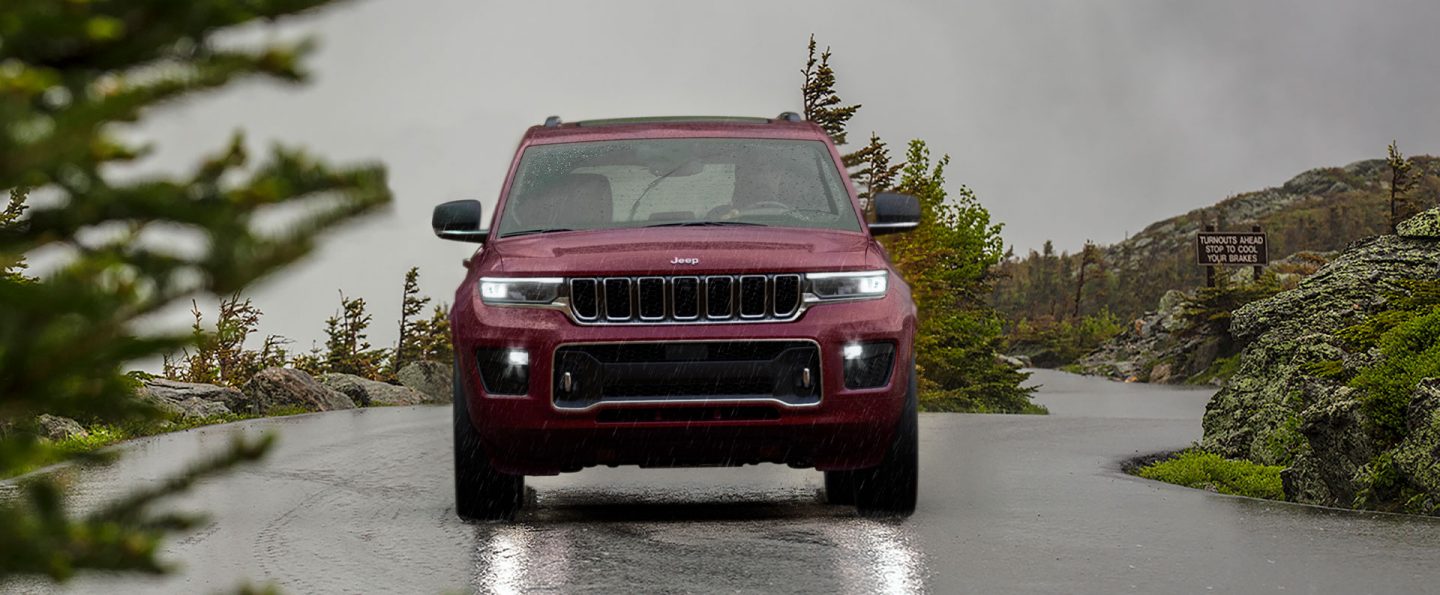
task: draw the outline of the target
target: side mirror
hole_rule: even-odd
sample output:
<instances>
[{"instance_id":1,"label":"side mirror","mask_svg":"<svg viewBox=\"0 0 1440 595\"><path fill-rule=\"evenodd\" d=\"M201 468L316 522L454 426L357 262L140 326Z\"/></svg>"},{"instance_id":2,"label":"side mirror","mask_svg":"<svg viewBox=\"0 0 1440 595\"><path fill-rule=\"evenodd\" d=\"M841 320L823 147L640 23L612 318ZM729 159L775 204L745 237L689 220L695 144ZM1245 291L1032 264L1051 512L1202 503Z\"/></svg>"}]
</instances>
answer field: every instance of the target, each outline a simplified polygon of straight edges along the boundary
<instances>
[{"instance_id":1,"label":"side mirror","mask_svg":"<svg viewBox=\"0 0 1440 595\"><path fill-rule=\"evenodd\" d=\"M881 235L895 233L907 232L916 228L920 222L921 212L917 197L894 193L877 193L873 199L876 221L867 225L872 235Z\"/></svg>"},{"instance_id":2,"label":"side mirror","mask_svg":"<svg viewBox=\"0 0 1440 595\"><path fill-rule=\"evenodd\" d=\"M442 239L475 243L484 243L489 231L480 227L483 216L483 208L480 202L475 200L459 200L444 203L435 207L432 216L432 228L436 236Z\"/></svg>"}]
</instances>

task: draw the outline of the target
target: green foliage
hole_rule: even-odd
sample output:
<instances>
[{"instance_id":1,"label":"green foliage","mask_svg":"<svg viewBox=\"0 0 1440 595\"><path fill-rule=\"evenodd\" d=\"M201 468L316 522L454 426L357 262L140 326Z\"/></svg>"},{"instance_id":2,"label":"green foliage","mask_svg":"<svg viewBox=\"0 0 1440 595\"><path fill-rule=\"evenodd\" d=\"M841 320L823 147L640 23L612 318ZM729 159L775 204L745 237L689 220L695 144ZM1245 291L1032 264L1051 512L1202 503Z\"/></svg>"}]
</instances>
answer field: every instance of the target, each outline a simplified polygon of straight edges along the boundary
<instances>
[{"instance_id":1,"label":"green foliage","mask_svg":"<svg viewBox=\"0 0 1440 595\"><path fill-rule=\"evenodd\" d=\"M868 146L845 157L846 167L862 166L852 175L867 196L894 187L895 191L916 196L921 204L921 223L917 230L885 239L888 254L909 285L917 307L916 362L920 377L920 407L938 411L1036 412L1040 409L1029 402L1030 389L1020 387L1028 376L995 361L995 354L1002 349L1001 319L985 301L990 292L990 271L1001 258L1000 225L991 223L990 216L970 189L962 185L952 194L947 191L944 176L949 156L934 160L924 140L911 140L904 164L891 164L888 146L873 132ZM831 53L828 48L816 58L817 43L811 35L802 92L806 118L823 128L838 145L846 142L845 126L861 106L844 106L834 90L836 78L829 64ZM431 321L438 325L443 317L438 309Z\"/></svg>"},{"instance_id":2,"label":"green foliage","mask_svg":"<svg viewBox=\"0 0 1440 595\"><path fill-rule=\"evenodd\" d=\"M1398 326L1440 305L1440 281L1423 279L1398 281L1399 290L1387 294L1387 310L1374 314L1358 324L1343 329L1336 334L1351 351L1364 351L1378 346L1383 335Z\"/></svg>"},{"instance_id":3,"label":"green foliage","mask_svg":"<svg viewBox=\"0 0 1440 595\"><path fill-rule=\"evenodd\" d=\"M1402 217L1400 206L1406 199L1406 195L1415 189L1418 183L1413 171L1414 167L1413 163L1400 152L1396 142L1392 140L1391 144L1387 148L1387 157L1386 162L1391 174L1391 179L1389 200L1390 204L1390 229L1393 234Z\"/></svg>"},{"instance_id":4,"label":"green foliage","mask_svg":"<svg viewBox=\"0 0 1440 595\"><path fill-rule=\"evenodd\" d=\"M1230 323L1234 311L1247 304L1274 296L1283 290L1274 274L1267 274L1255 283L1236 283L1227 276L1218 277L1216 286L1201 288L1185 296L1180 310L1185 322L1178 332L1181 336L1217 336L1229 338Z\"/></svg>"},{"instance_id":5,"label":"green foliage","mask_svg":"<svg viewBox=\"0 0 1440 595\"><path fill-rule=\"evenodd\" d=\"M252 159L240 136L184 175L118 179L108 175L116 164L140 158L145 149L122 142L117 126L139 121L153 107L245 78L265 77L293 84L306 78L298 63L309 44L218 49L210 37L229 27L301 12L327 0L197 0L189 2L63 2L14 0L0 5L0 185L16 198L32 188L56 199L12 216L0 228L0 259L8 273L23 255L48 248L69 255L37 282L0 274L0 420L26 420L44 412L94 423L125 423L154 418L157 413L134 397L134 380L120 371L130 361L175 352L195 342L191 333L140 335L134 322L197 294L232 295L308 253L321 231L390 202L383 170L377 167L333 168L295 149L275 148L265 160ZM194 524L192 518L155 510L156 503L201 479L263 455L270 440L237 442L229 451L80 517L66 510L63 488L46 476L27 481L20 495L0 505L0 582L18 574L41 574L61 581L84 570L162 572L155 555L161 537ZM0 436L0 475L9 475L45 457L50 448L30 432L12 431ZM304 205L281 233L261 233L254 222L258 216L283 205ZM181 228L196 238L196 250L175 251L143 240L148 234Z\"/></svg>"},{"instance_id":6,"label":"green foliage","mask_svg":"<svg viewBox=\"0 0 1440 595\"><path fill-rule=\"evenodd\" d=\"M28 195L28 189L17 187L11 189L6 208L0 212L0 232L7 232L13 229L18 230L20 219L27 207L25 203ZM26 268L25 258L23 254L10 254L0 253L0 277L11 282L24 282L30 279L24 276L22 271Z\"/></svg>"},{"instance_id":7,"label":"green foliage","mask_svg":"<svg viewBox=\"0 0 1440 595\"><path fill-rule=\"evenodd\" d=\"M418 294L418 268L412 268L406 274L403 292L402 309L400 321L400 338L391 359L389 375L392 379L406 364L417 361L431 361L448 362L452 360L448 315L444 307L439 305L434 307L428 319L417 318L431 300Z\"/></svg>"},{"instance_id":8,"label":"green foliage","mask_svg":"<svg viewBox=\"0 0 1440 595\"><path fill-rule=\"evenodd\" d=\"M420 358L419 351L419 342L421 338L415 326L420 322L411 319L421 314L430 299L419 295L418 276L418 267L412 267L405 275L402 291L402 303L399 324L399 338L391 362L389 373L393 376L407 363L415 361Z\"/></svg>"},{"instance_id":9,"label":"green foliage","mask_svg":"<svg viewBox=\"0 0 1440 595\"><path fill-rule=\"evenodd\" d=\"M1368 420L1374 427L1374 432L1383 445L1394 445L1406 436L1406 412L1416 386L1425 378L1440 377L1440 307L1433 307L1381 334L1378 344L1382 359L1374 365L1359 372L1351 382L1351 386L1361 390L1360 400Z\"/></svg>"},{"instance_id":10,"label":"green foliage","mask_svg":"<svg viewBox=\"0 0 1440 595\"><path fill-rule=\"evenodd\" d=\"M1020 387L1027 375L997 363L994 356L1002 347L1001 320L983 299L989 288L989 272L1001 257L1000 225L991 223L990 217L969 188L962 186L952 195L945 189L945 169L949 162L948 155L934 162L924 141L914 140L910 143L897 191L917 196L921 206L921 223L915 231L890 237L884 242L892 260L908 282L917 310L916 362L919 369L923 408L944 411L974 408L973 403L985 403L984 410L1017 413L1027 410L1030 390Z\"/></svg>"},{"instance_id":11,"label":"green foliage","mask_svg":"<svg viewBox=\"0 0 1440 595\"><path fill-rule=\"evenodd\" d=\"M1388 451L1381 454L1360 470L1356 483L1362 487L1357 491L1352 506L1356 508L1422 515L1433 515L1440 514L1440 507L1435 504L1434 496L1413 485L1408 481L1394 457L1394 451Z\"/></svg>"},{"instance_id":12,"label":"green foliage","mask_svg":"<svg viewBox=\"0 0 1440 595\"><path fill-rule=\"evenodd\" d=\"M326 354L324 363L326 372L350 374L368 378L376 378L379 374L385 354L383 350L372 349L366 333L372 318L366 311L366 304L363 298L348 298L341 292L341 311L326 320Z\"/></svg>"},{"instance_id":13,"label":"green foliage","mask_svg":"<svg viewBox=\"0 0 1440 595\"><path fill-rule=\"evenodd\" d=\"M1102 310L1096 313L1085 315L1077 320L1064 319L1058 320L1048 317L1033 320L1021 319L1010 334L1009 352L1028 355L1040 367L1061 367L1074 362L1096 348L1100 344L1124 331L1124 326L1109 310Z\"/></svg>"},{"instance_id":14,"label":"green foliage","mask_svg":"<svg viewBox=\"0 0 1440 595\"><path fill-rule=\"evenodd\" d=\"M846 125L862 105L845 105L835 91L836 77L829 63L832 54L828 47L816 57L817 44L812 33L809 40L806 66L802 72L805 81L802 86L803 112L805 119L818 125L830 136L837 145L844 145L846 141ZM846 166L854 165L847 161Z\"/></svg>"},{"instance_id":15,"label":"green foliage","mask_svg":"<svg viewBox=\"0 0 1440 595\"><path fill-rule=\"evenodd\" d=\"M437 305L432 310L430 318L425 320L416 320L415 325L415 333L416 355L418 359L426 361L448 362L453 360L452 345L448 313L444 306Z\"/></svg>"},{"instance_id":16,"label":"green foliage","mask_svg":"<svg viewBox=\"0 0 1440 595\"><path fill-rule=\"evenodd\" d=\"M859 168L852 172L852 178L857 187L862 198L870 199L877 193L887 191L893 187L904 163L892 164L888 145L872 132L868 145L852 154Z\"/></svg>"},{"instance_id":17,"label":"green foliage","mask_svg":"<svg viewBox=\"0 0 1440 595\"><path fill-rule=\"evenodd\" d=\"M183 350L179 358L173 359L167 354L164 359L164 377L183 382L206 383L239 387L264 368L285 366L289 359L284 339L275 335L266 336L259 350L246 349L247 338L257 329L262 312L247 299L242 302L237 294L220 300L215 332L207 332L203 325L203 316L196 302L192 301L192 316L193 354L188 348Z\"/></svg>"},{"instance_id":18,"label":"green foliage","mask_svg":"<svg viewBox=\"0 0 1440 595\"><path fill-rule=\"evenodd\" d=\"M1282 466L1260 465L1249 461L1228 459L1212 453L1191 448L1172 457L1140 468L1137 473L1141 477L1219 493L1277 500L1283 500L1284 496L1280 474Z\"/></svg>"}]
</instances>

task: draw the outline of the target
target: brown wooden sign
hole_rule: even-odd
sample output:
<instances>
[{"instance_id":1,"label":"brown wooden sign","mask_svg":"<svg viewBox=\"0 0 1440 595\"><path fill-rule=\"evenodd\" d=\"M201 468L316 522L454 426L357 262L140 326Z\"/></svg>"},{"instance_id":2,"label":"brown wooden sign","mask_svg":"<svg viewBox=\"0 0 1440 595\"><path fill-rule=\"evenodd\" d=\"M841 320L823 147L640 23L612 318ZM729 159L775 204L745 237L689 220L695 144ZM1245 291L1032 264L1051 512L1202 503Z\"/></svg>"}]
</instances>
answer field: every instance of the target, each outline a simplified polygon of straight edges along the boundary
<instances>
[{"instance_id":1,"label":"brown wooden sign","mask_svg":"<svg viewBox=\"0 0 1440 595\"><path fill-rule=\"evenodd\" d=\"M1268 242L1265 232L1210 232L1199 232L1197 239L1197 250L1198 264L1205 266L1222 266L1226 265L1247 266L1264 265L1268 263Z\"/></svg>"}]
</instances>

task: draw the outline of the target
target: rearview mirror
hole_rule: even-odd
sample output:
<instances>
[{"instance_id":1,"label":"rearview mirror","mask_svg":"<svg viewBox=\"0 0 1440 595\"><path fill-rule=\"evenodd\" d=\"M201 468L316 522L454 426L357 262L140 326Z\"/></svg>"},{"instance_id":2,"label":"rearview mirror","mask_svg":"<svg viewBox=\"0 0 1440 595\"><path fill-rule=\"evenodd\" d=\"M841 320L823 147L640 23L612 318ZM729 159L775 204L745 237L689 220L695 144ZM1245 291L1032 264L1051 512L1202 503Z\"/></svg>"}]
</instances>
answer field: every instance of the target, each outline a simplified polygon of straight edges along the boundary
<instances>
[{"instance_id":1,"label":"rearview mirror","mask_svg":"<svg viewBox=\"0 0 1440 595\"><path fill-rule=\"evenodd\" d=\"M436 236L442 239L475 243L484 243L489 231L480 227L483 216L483 208L480 202L475 200L458 200L440 204L434 208L432 216L432 228Z\"/></svg>"},{"instance_id":2,"label":"rearview mirror","mask_svg":"<svg viewBox=\"0 0 1440 595\"><path fill-rule=\"evenodd\" d=\"M868 225L871 235L880 235L905 232L915 229L919 224L921 215L920 206L917 198L913 196L895 193L877 193L873 199L876 220Z\"/></svg>"}]
</instances>

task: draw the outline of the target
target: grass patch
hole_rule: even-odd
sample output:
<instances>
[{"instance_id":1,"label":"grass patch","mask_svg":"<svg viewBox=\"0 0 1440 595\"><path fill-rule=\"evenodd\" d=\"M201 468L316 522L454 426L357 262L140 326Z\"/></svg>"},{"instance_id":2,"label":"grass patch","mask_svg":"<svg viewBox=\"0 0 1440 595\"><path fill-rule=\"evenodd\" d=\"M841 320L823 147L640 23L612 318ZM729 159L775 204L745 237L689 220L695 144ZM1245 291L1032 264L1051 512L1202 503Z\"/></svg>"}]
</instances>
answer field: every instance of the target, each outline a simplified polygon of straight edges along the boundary
<instances>
[{"instance_id":1,"label":"grass patch","mask_svg":"<svg viewBox=\"0 0 1440 595\"><path fill-rule=\"evenodd\" d=\"M1248 461L1228 459L1215 454L1191 448L1170 458L1149 464L1138 469L1135 474L1145 478L1226 494L1277 500L1284 500L1280 473L1283 467L1262 465Z\"/></svg>"},{"instance_id":2,"label":"grass patch","mask_svg":"<svg viewBox=\"0 0 1440 595\"><path fill-rule=\"evenodd\" d=\"M202 427L260 418L282 417L312 412L299 406L276 407L265 414L240 414L232 413L200 418L176 418L154 421L113 424L92 424L86 427L87 435L72 437L57 441L47 441L43 455L27 466L9 475L0 475L0 479L6 479L28 473L47 466L70 460L81 459L104 459L95 455L99 450L127 440Z\"/></svg>"}]
</instances>

